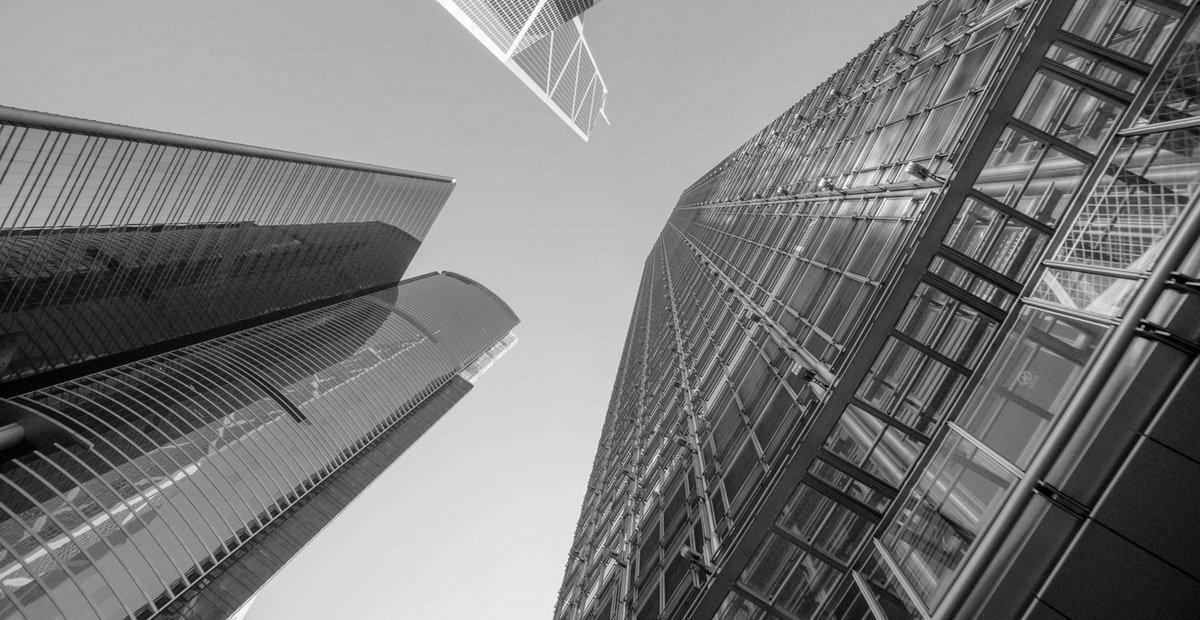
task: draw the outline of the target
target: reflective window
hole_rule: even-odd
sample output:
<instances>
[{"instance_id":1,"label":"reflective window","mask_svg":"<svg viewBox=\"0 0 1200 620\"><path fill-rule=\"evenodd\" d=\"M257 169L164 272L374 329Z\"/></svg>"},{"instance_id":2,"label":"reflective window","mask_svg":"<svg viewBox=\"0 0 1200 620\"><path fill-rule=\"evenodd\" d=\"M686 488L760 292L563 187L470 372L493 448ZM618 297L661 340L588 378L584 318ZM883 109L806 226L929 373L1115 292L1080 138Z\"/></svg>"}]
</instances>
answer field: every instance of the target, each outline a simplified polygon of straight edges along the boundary
<instances>
[{"instance_id":1,"label":"reflective window","mask_svg":"<svg viewBox=\"0 0 1200 620\"><path fill-rule=\"evenodd\" d=\"M516 319L490 292L444 273L315 310L17 396L4 405L63 424L93 445L70 438L0 469L0 488L8 516L0 514L0 541L16 552L0 556L0 585L12 591L26 611L47 616L88 617L92 605L103 618L150 613L191 587L237 548L258 536L303 494L324 481L459 372L465 360L485 352L515 324ZM271 575L267 570L238 578L238 592L251 593ZM421 325L400 317L420 314ZM378 465L394 459L373 454ZM437 329L438 341L431 341L427 329ZM14 575L19 565L30 577Z\"/></svg>"},{"instance_id":2,"label":"reflective window","mask_svg":"<svg viewBox=\"0 0 1200 620\"><path fill-rule=\"evenodd\" d=\"M783 538L773 534L769 534L743 573L739 583L768 601L777 592L802 552L795 546Z\"/></svg>"},{"instance_id":3,"label":"reflective window","mask_svg":"<svg viewBox=\"0 0 1200 620\"><path fill-rule=\"evenodd\" d=\"M775 606L797 618L811 618L831 595L842 573L813 555L805 553L800 558L774 601Z\"/></svg>"},{"instance_id":4,"label":"reflective window","mask_svg":"<svg viewBox=\"0 0 1200 620\"><path fill-rule=\"evenodd\" d=\"M1142 80L1140 75L1089 53L1057 41L1049 47L1046 57L1051 60L1104 83L1130 93L1134 93L1141 84Z\"/></svg>"},{"instance_id":5,"label":"reflective window","mask_svg":"<svg viewBox=\"0 0 1200 620\"><path fill-rule=\"evenodd\" d=\"M810 486L801 483L781 514L778 523L780 527L796 536L800 540L811 545L843 563L848 562L864 541L874 524L873 520L864 517Z\"/></svg>"},{"instance_id":6,"label":"reflective window","mask_svg":"<svg viewBox=\"0 0 1200 620\"><path fill-rule=\"evenodd\" d=\"M1052 224L1060 218L1089 165L1014 128L1008 127L998 141L986 166L979 176L975 189L1043 223Z\"/></svg>"},{"instance_id":7,"label":"reflective window","mask_svg":"<svg viewBox=\"0 0 1200 620\"><path fill-rule=\"evenodd\" d=\"M1039 72L1031 82L1014 116L1023 121L1079 148L1095 153L1124 110L1122 106L1048 72Z\"/></svg>"},{"instance_id":8,"label":"reflective window","mask_svg":"<svg viewBox=\"0 0 1200 620\"><path fill-rule=\"evenodd\" d=\"M970 366L974 365L996 327L995 321L983 315L979 310L952 297L948 294L923 282L917 289L897 324L896 328L954 361Z\"/></svg>"},{"instance_id":9,"label":"reflective window","mask_svg":"<svg viewBox=\"0 0 1200 620\"><path fill-rule=\"evenodd\" d=\"M1061 316L1033 307L1025 307L1021 312L1015 324L964 408L958 424L1018 467L1025 467L1056 417L1071 400L1089 362L1108 329L1076 318Z\"/></svg>"},{"instance_id":10,"label":"reflective window","mask_svg":"<svg viewBox=\"0 0 1200 620\"><path fill-rule=\"evenodd\" d=\"M858 390L857 396L882 412L921 433L929 435L936 424L945 417L954 398L961 390L965 377L961 371L950 366L945 359L941 359L893 335L885 344Z\"/></svg>"},{"instance_id":11,"label":"reflective window","mask_svg":"<svg viewBox=\"0 0 1200 620\"><path fill-rule=\"evenodd\" d=\"M918 607L901 585L898 577L880 555L879 549L873 548L866 556L861 568L860 572L871 594L889 620L905 620L919 616Z\"/></svg>"},{"instance_id":12,"label":"reflective window","mask_svg":"<svg viewBox=\"0 0 1200 620\"><path fill-rule=\"evenodd\" d=\"M449 181L171 145L0 124L0 291L0 324L17 326L26 336L0 379L10 380L150 345L278 310L395 282L454 186Z\"/></svg>"},{"instance_id":13,"label":"reflective window","mask_svg":"<svg viewBox=\"0 0 1200 620\"><path fill-rule=\"evenodd\" d=\"M875 620L876 616L867 600L867 595L860 590L854 579L844 578L827 611L832 613L832 617L842 620Z\"/></svg>"},{"instance_id":14,"label":"reflective window","mask_svg":"<svg viewBox=\"0 0 1200 620\"><path fill-rule=\"evenodd\" d=\"M928 609L936 606L954 578L972 544L989 524L1007 491L1016 480L1014 476L964 438L952 432L947 435L914 487L904 500L899 514L883 535L882 542Z\"/></svg>"},{"instance_id":15,"label":"reflective window","mask_svg":"<svg viewBox=\"0 0 1200 620\"><path fill-rule=\"evenodd\" d=\"M1119 316L1138 288L1139 280L1051 267L1042 273L1035 289L1030 296L1034 298L1052 302L1064 307L1107 316Z\"/></svg>"},{"instance_id":16,"label":"reflective window","mask_svg":"<svg viewBox=\"0 0 1200 620\"><path fill-rule=\"evenodd\" d=\"M1106 47L1118 53L1146 62L1154 61L1178 23L1176 18L1167 14L1165 10L1155 6L1151 0L1078 0L1064 24L1064 30Z\"/></svg>"},{"instance_id":17,"label":"reflective window","mask_svg":"<svg viewBox=\"0 0 1200 620\"><path fill-rule=\"evenodd\" d=\"M987 77L990 64L988 60L992 52L993 42L989 42L966 51L959 57L949 78L942 96L942 100L950 100L958 97L982 83Z\"/></svg>"},{"instance_id":18,"label":"reflective window","mask_svg":"<svg viewBox=\"0 0 1200 620\"><path fill-rule=\"evenodd\" d=\"M897 487L921 451L922 445L899 430L886 424L878 418L867 413L855 405L850 405L839 419L838 424L828 437L825 444L826 448L850 464L862 468L868 474Z\"/></svg>"},{"instance_id":19,"label":"reflective window","mask_svg":"<svg viewBox=\"0 0 1200 620\"><path fill-rule=\"evenodd\" d=\"M713 620L761 620L766 618L766 613L749 600L735 591L730 591Z\"/></svg>"},{"instance_id":20,"label":"reflective window","mask_svg":"<svg viewBox=\"0 0 1200 620\"><path fill-rule=\"evenodd\" d=\"M964 203L944 241L945 245L956 250L1001 274L1019 282L1026 278L1035 265L1047 240L1045 236L1035 231L1027 225L974 198L967 198Z\"/></svg>"},{"instance_id":21,"label":"reflective window","mask_svg":"<svg viewBox=\"0 0 1200 620\"><path fill-rule=\"evenodd\" d=\"M937 276L956 286L960 289L999 309L1007 309L1015 300L1015 295L1001 288L995 284L952 261L940 256L936 256L931 260L928 272Z\"/></svg>"},{"instance_id":22,"label":"reflective window","mask_svg":"<svg viewBox=\"0 0 1200 620\"><path fill-rule=\"evenodd\" d=\"M860 502L865 506L880 512L886 509L890 496L874 488L859 478L863 476L863 472L852 476L819 457L813 461L809 469L810 474L851 499Z\"/></svg>"},{"instance_id":23,"label":"reflective window","mask_svg":"<svg viewBox=\"0 0 1200 620\"><path fill-rule=\"evenodd\" d=\"M739 584L792 615L802 618L811 617L831 594L841 573L812 554L805 552L776 534L768 534L762 545L743 573Z\"/></svg>"}]
</instances>

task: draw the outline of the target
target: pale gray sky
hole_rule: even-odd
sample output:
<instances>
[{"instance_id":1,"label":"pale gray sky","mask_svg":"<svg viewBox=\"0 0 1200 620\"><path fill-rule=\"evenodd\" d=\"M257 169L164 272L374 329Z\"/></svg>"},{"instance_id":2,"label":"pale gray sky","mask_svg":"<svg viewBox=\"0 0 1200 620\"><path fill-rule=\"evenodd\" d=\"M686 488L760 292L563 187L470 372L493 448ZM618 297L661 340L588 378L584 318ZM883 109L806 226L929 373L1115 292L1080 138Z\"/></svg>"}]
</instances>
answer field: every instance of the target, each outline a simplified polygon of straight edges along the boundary
<instances>
[{"instance_id":1,"label":"pale gray sky","mask_svg":"<svg viewBox=\"0 0 1200 620\"><path fill-rule=\"evenodd\" d=\"M451 269L481 281L507 300L523 320L519 343L469 394L264 590L247 616L249 620L359 618L519 620L550 617L611 388L643 260L681 190L911 10L915 3L897 0L605 0L585 15L586 33L610 90L607 109L614 126L597 128L584 144L433 0L345 0L163 1L0 0L0 104L455 176L460 183L409 272Z\"/></svg>"}]
</instances>

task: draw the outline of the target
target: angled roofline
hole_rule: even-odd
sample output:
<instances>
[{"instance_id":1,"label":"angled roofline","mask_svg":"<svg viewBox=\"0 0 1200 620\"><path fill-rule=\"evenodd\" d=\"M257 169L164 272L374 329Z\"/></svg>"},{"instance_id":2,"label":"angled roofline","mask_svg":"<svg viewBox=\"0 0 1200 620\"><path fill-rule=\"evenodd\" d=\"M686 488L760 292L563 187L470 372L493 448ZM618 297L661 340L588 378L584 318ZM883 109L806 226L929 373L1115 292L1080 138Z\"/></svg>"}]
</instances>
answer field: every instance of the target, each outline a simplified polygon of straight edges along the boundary
<instances>
[{"instance_id":1,"label":"angled roofline","mask_svg":"<svg viewBox=\"0 0 1200 620\"><path fill-rule=\"evenodd\" d=\"M443 270L438 273L461 281L478 288L486 293L491 297L519 323L521 319L505 301L494 292L486 286L475 280L460 274L446 270Z\"/></svg>"},{"instance_id":2,"label":"angled roofline","mask_svg":"<svg viewBox=\"0 0 1200 620\"><path fill-rule=\"evenodd\" d=\"M456 184L456 178L389 167L304 154L287 151L159 131L6 106L0 106L0 123L77 133L98 135L139 142L154 143L208 151L253 157L413 178Z\"/></svg>"},{"instance_id":3,"label":"angled roofline","mask_svg":"<svg viewBox=\"0 0 1200 620\"><path fill-rule=\"evenodd\" d=\"M514 60L507 50L501 49L479 25L476 21L452 0L436 0L445 10L516 77L547 107L556 115L579 137L586 142L590 142L590 129L586 132L553 100L548 92L534 81ZM582 20L577 16L559 26L564 28L569 22L576 29L582 46L596 69L595 74L605 95L609 92L583 32ZM607 102L606 98L601 105L599 113L611 126L603 107Z\"/></svg>"}]
</instances>

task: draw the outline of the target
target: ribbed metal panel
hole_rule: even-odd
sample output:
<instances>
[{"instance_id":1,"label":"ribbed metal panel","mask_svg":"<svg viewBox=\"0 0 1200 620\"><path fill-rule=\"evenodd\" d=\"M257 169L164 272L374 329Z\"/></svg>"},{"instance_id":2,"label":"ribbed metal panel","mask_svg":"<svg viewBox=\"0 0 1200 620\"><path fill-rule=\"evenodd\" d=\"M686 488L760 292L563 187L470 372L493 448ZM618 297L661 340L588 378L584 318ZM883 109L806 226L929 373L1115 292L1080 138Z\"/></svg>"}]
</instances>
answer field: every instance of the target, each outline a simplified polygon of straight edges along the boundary
<instances>
[{"instance_id":1,"label":"ribbed metal panel","mask_svg":"<svg viewBox=\"0 0 1200 620\"><path fill-rule=\"evenodd\" d=\"M182 593L204 588L204 574L216 567L352 459L509 332L518 320L491 292L460 277L434 273L391 288L0 401L0 417L29 429L24 442L4 453L13 457L0 467L0 566L0 617L111 618L152 615Z\"/></svg>"},{"instance_id":2,"label":"ribbed metal panel","mask_svg":"<svg viewBox=\"0 0 1200 620\"><path fill-rule=\"evenodd\" d=\"M12 354L0 371L0 382L24 379L36 374L139 349L307 303L396 283L454 187L452 179L0 107L0 336L10 336Z\"/></svg>"},{"instance_id":3,"label":"ribbed metal panel","mask_svg":"<svg viewBox=\"0 0 1200 620\"><path fill-rule=\"evenodd\" d=\"M398 423L382 434L368 447L290 508L246 545L206 576L211 582L199 587L194 586L164 611L163 616L216 620L225 618L289 561L326 526L471 389L470 382L456 377L447 383Z\"/></svg>"}]
</instances>

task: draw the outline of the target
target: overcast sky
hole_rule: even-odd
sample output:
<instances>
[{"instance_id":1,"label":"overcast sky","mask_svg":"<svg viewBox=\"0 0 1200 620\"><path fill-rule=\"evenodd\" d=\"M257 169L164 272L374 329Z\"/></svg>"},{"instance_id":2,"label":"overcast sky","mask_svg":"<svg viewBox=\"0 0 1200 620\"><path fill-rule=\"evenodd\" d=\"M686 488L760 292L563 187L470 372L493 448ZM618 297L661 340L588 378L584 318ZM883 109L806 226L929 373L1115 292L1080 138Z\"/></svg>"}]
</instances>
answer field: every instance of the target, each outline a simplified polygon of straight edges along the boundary
<instances>
[{"instance_id":1,"label":"overcast sky","mask_svg":"<svg viewBox=\"0 0 1200 620\"><path fill-rule=\"evenodd\" d=\"M604 0L586 14L586 34L608 86L611 127L599 126L584 144L433 0L344 0L162 1L0 0L0 104L454 176L459 184L408 273L450 269L477 279L506 299L522 319L519 343L478 386L263 590L248 619L407 618L430 620L550 618L646 254L682 189L875 39L915 5L901 0Z\"/></svg>"}]
</instances>

